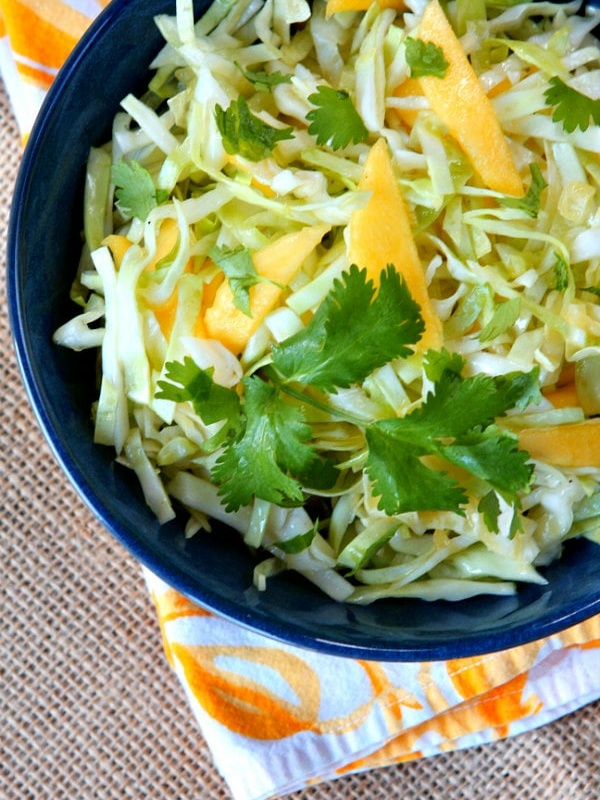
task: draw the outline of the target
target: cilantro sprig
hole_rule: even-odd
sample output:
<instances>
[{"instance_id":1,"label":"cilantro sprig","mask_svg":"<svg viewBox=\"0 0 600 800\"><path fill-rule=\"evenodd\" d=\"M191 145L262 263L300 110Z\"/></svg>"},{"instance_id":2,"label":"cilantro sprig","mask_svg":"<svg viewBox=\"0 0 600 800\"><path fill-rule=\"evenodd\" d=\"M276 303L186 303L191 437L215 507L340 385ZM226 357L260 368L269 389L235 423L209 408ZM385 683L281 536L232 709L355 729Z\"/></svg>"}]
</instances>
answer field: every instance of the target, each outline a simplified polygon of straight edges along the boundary
<instances>
[{"instance_id":1,"label":"cilantro sprig","mask_svg":"<svg viewBox=\"0 0 600 800\"><path fill-rule=\"evenodd\" d=\"M308 326L273 349L271 366L243 380L241 400L235 391L214 385L210 373L195 366L191 359L170 366L158 397L180 401L190 400L204 422L225 421L221 435L222 450L211 473L227 510L234 511L257 497L283 505L302 505L307 488L332 488L341 475L334 462L321 454L311 442L315 435L306 410L311 404L361 428L365 439L365 467L381 509L390 515L416 510L451 510L461 514L468 499L467 490L443 470L429 464L425 456L462 468L517 509L519 491L526 490L532 478L532 467L513 435L498 428L494 421L511 409L539 399L538 371L497 376L463 377L464 361L460 355L443 351L427 353L424 369L432 388L419 407L403 417L363 422L327 403L327 393L362 381L378 366L409 354L424 330L421 314L401 277L390 264L381 274L378 293L364 271L354 266L336 283ZM480 501L486 524L493 530L500 505L491 496Z\"/></svg>"},{"instance_id":2,"label":"cilantro sprig","mask_svg":"<svg viewBox=\"0 0 600 800\"><path fill-rule=\"evenodd\" d=\"M154 208L168 199L169 193L164 190L157 189L150 174L139 162L132 160L127 162L122 159L111 167L111 179L116 188L115 195L119 210L128 217L138 217L142 222Z\"/></svg>"},{"instance_id":3,"label":"cilantro sprig","mask_svg":"<svg viewBox=\"0 0 600 800\"><path fill-rule=\"evenodd\" d=\"M550 86L544 93L545 102L549 106L554 106L552 121L561 122L565 132L573 133L578 126L581 131L586 131L592 120L596 125L600 125L600 99L593 99L564 83L558 76L550 78Z\"/></svg>"},{"instance_id":4,"label":"cilantro sprig","mask_svg":"<svg viewBox=\"0 0 600 800\"><path fill-rule=\"evenodd\" d=\"M525 196L521 198L507 196L499 199L499 203L503 206L519 209L523 211L533 218L537 218L540 209L542 192L548 185L542 174L539 165L534 162L529 165L531 176L531 181L530 186Z\"/></svg>"},{"instance_id":5,"label":"cilantro sprig","mask_svg":"<svg viewBox=\"0 0 600 800\"><path fill-rule=\"evenodd\" d=\"M241 94L236 100L232 100L226 110L219 105L215 105L215 116L217 124L226 152L232 155L238 154L249 160L257 162L271 155L276 144L280 141L288 140L293 138L293 127L277 128L270 125L251 112L247 102Z\"/></svg>"},{"instance_id":6,"label":"cilantro sprig","mask_svg":"<svg viewBox=\"0 0 600 800\"><path fill-rule=\"evenodd\" d=\"M424 324L418 305L413 299L402 276L390 264L381 274L380 285L378 294L372 281L366 279L366 271L352 265L342 278L335 281L332 289L306 327L274 348L273 353L273 366L288 381L305 383L330 392L362 381L375 369L384 365L396 357L407 357L411 352L410 347L420 339L424 331Z\"/></svg>"},{"instance_id":7,"label":"cilantro sprig","mask_svg":"<svg viewBox=\"0 0 600 800\"><path fill-rule=\"evenodd\" d=\"M316 137L317 145L328 145L334 150L344 148L353 143L357 144L364 141L368 138L368 131L363 121L355 107L348 92L323 85L317 87L317 91L308 96L308 101L317 107L307 113L306 119L311 123L308 128L308 132Z\"/></svg>"},{"instance_id":8,"label":"cilantro sprig","mask_svg":"<svg viewBox=\"0 0 600 800\"><path fill-rule=\"evenodd\" d=\"M426 42L419 38L408 37L405 41L405 55L407 64L410 69L410 77L417 78L431 76L441 78L445 77L449 64L441 47L430 41Z\"/></svg>"},{"instance_id":9,"label":"cilantro sprig","mask_svg":"<svg viewBox=\"0 0 600 800\"><path fill-rule=\"evenodd\" d=\"M236 62L235 64L242 74L253 86L258 92L270 92L274 86L280 85L291 81L291 74L284 74L279 71L268 73L264 70L256 70L246 69Z\"/></svg>"},{"instance_id":10,"label":"cilantro sprig","mask_svg":"<svg viewBox=\"0 0 600 800\"><path fill-rule=\"evenodd\" d=\"M210 250L208 255L217 266L221 268L226 276L234 298L234 305L246 315L251 317L249 289L261 281L261 277L257 274L249 248L242 246L232 249L225 246L215 246Z\"/></svg>"},{"instance_id":11,"label":"cilantro sprig","mask_svg":"<svg viewBox=\"0 0 600 800\"><path fill-rule=\"evenodd\" d=\"M367 428L366 437L369 448L366 470L373 481L375 493L380 495L379 507L390 515L417 510L448 510L463 514L462 506L468 499L465 489L444 471L429 468L421 459L425 456L432 456L459 467L486 482L504 497L516 503L518 490L526 488L531 481L533 470L526 452L519 450L517 440L494 425L495 418L504 416L510 408L527 404L539 396L538 373L535 369L528 373L517 372L497 377L480 375L464 379L456 368L462 361L448 355L445 366L437 355L432 375L437 375L433 389L419 407L404 417L372 422Z\"/></svg>"}]
</instances>

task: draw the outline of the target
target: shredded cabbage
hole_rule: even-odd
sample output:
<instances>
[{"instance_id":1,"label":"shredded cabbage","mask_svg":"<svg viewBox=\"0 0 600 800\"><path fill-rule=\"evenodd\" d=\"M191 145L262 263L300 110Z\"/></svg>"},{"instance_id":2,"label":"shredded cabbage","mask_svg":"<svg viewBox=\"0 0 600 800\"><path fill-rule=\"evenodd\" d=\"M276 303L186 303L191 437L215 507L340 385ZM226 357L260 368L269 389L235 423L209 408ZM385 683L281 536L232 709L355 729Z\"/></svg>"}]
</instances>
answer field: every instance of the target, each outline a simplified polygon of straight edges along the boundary
<instances>
[{"instance_id":1,"label":"shredded cabbage","mask_svg":"<svg viewBox=\"0 0 600 800\"><path fill-rule=\"evenodd\" d=\"M77 350L99 348L101 380L94 410L95 442L114 447L120 462L137 472L145 497L161 523L174 518L173 506L187 511L186 535L202 536L213 518L239 531L248 546L267 555L254 570L259 590L283 570L296 570L336 600L362 604L388 597L458 600L483 593L514 594L520 582L545 583L540 567L559 557L564 540L580 534L600 543L600 464L572 467L535 461L532 484L520 496L516 529L513 508L499 495L497 529L492 530L478 507L482 487L473 479L465 514L432 510L386 515L379 506L366 472L363 423L387 417L402 417L421 404L430 388L420 352L377 368L362 384L339 390L306 411L313 428L311 443L320 454L335 454L340 478L333 489L304 487L306 505L289 509L262 498L229 511L210 476L227 431L222 422L202 421L188 399L166 400L155 397L171 363L190 358L220 386L242 390L243 381L270 363L272 348L303 329L348 266L348 227L354 211L363 207L371 195L358 189L364 161L374 141L385 138L408 208L433 307L442 322L444 349L464 357L467 375L500 375L539 368L542 402L507 415L498 424L512 432L581 423L599 409L600 371L592 369L600 353L600 131L597 119L570 132L553 117L544 95L555 77L594 100L600 85L600 48L592 33L599 16L577 17L580 4L530 3L447 3L448 13L492 106L525 186L530 184L529 164L536 164L544 183L535 213L480 184L468 159L412 83L405 54L407 37L417 38L425 2L407 0L405 12L379 8L327 15L324 0L309 5L302 0L218 0L195 22L191 0L179 0L176 15L156 18L166 44L153 62L154 76L144 97L126 96L113 124L111 140L89 154L83 218L86 242L71 294L83 309L55 333L55 343ZM321 223L331 228L326 240L315 248L239 354L204 333L202 317L224 275L211 257L214 248L258 250L286 234ZM327 85L351 97L368 137L337 149L316 142L306 122L317 89ZM216 112L242 94L256 118L276 129L293 128L293 137L279 141L270 156L254 160L232 152L218 125ZM165 195L143 220L116 201L110 167L122 161L139 163ZM571 380L579 390L564 407L552 404L553 391ZM178 231L166 254L162 250L169 224ZM124 252L119 255L110 234L116 235Z\"/></svg>"}]
</instances>

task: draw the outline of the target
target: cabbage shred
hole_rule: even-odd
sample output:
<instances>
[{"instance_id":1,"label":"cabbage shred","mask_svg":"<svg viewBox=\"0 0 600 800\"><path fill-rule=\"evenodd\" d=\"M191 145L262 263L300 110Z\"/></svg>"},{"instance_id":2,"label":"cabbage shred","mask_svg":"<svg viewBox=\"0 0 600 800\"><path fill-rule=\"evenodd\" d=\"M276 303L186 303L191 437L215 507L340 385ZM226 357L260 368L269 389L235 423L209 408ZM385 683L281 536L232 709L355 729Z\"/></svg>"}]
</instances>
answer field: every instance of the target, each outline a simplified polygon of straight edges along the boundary
<instances>
[{"instance_id":1,"label":"cabbage shred","mask_svg":"<svg viewBox=\"0 0 600 800\"><path fill-rule=\"evenodd\" d=\"M576 423L600 412L600 49L592 34L599 18L578 16L579 3L447 4L448 16L493 107L527 191L522 199L481 187L471 163L413 85L415 75L444 75L444 55L419 40L419 25L426 1L407 0L405 11L372 7L327 16L325 3L300 0L217 2L196 22L189 2L178 3L176 15L155 19L166 44L151 64L155 73L143 98L125 97L109 142L89 154L84 213L86 241L71 294L83 310L55 333L55 342L74 349L99 348L102 374L94 416L96 442L114 447L120 463L135 470L148 503L162 523L175 518L174 506L188 512L186 535L200 535L217 519L239 531L249 546L269 553L254 572L260 590L281 570L295 569L336 600L367 604L384 596L458 600L482 593L511 594L520 582L545 583L539 568L559 557L564 541L579 534L600 542L600 468L560 467L532 458L517 444L521 429ZM417 347L424 323L405 283L390 265L377 291L348 257L348 225L370 196L357 188L369 149L383 137L406 203L435 314L442 321L443 349L423 353ZM279 300L238 348L207 336L201 321L223 281L232 289L236 312L247 317L253 292L268 284L279 292ZM285 284L256 274L254 254L313 225L321 238ZM574 368L578 397L564 407L555 407L547 396Z\"/></svg>"}]
</instances>

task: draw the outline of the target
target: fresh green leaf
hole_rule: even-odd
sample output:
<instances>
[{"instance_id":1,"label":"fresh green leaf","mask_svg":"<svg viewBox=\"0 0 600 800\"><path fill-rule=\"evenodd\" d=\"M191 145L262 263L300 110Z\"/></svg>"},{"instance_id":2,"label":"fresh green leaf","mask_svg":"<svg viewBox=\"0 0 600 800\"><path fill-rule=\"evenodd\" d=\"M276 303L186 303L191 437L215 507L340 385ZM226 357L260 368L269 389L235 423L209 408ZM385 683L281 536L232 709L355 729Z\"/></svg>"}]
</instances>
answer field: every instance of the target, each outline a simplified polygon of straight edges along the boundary
<instances>
[{"instance_id":1,"label":"fresh green leaf","mask_svg":"<svg viewBox=\"0 0 600 800\"><path fill-rule=\"evenodd\" d=\"M309 470L311 465L319 457L308 443L313 431L298 407L286 404L277 388L265 382L255 375L243 381L245 392L245 425L240 436L226 448L215 464L211 474L228 511L233 511L250 504L253 498L257 497L281 505L301 505L304 498L301 482L295 476Z\"/></svg>"},{"instance_id":2,"label":"fresh green leaf","mask_svg":"<svg viewBox=\"0 0 600 800\"><path fill-rule=\"evenodd\" d=\"M411 511L434 510L451 510L461 514L460 506L467 502L467 495L454 479L441 470L432 469L421 462L420 456L427 453L421 446L407 444L402 437L396 437L393 432L377 422L367 427L366 436L368 447L368 457L365 469L373 483L374 494L379 496L378 508L390 516Z\"/></svg>"},{"instance_id":3,"label":"fresh green leaf","mask_svg":"<svg viewBox=\"0 0 600 800\"><path fill-rule=\"evenodd\" d=\"M284 74L278 71L268 73L263 70L258 70L244 69L239 63L235 62L236 66L247 80L252 84L257 91L262 92L270 92L273 87L285 83L291 82L291 74Z\"/></svg>"},{"instance_id":4,"label":"fresh green leaf","mask_svg":"<svg viewBox=\"0 0 600 800\"><path fill-rule=\"evenodd\" d=\"M516 502L516 491L528 489L533 469L527 464L528 454L518 450L518 442L512 435L497 428L493 423L511 408L528 401L539 394L538 372L512 373L497 377L480 375L464 379L452 369L445 369L421 406L403 417L376 421L367 426L366 437L369 449L366 470L374 485L374 491L380 496L379 507L388 514L430 509L449 510L462 513L461 505L466 502L466 492L457 482L442 471L428 467L422 460L423 456L432 455L465 469Z\"/></svg>"},{"instance_id":5,"label":"fresh green leaf","mask_svg":"<svg viewBox=\"0 0 600 800\"><path fill-rule=\"evenodd\" d=\"M494 490L490 490L487 494L482 497L478 505L478 510L482 515L487 528L493 533L498 533L499 531L498 518L500 514L500 506L498 496Z\"/></svg>"},{"instance_id":6,"label":"fresh green leaf","mask_svg":"<svg viewBox=\"0 0 600 800\"><path fill-rule=\"evenodd\" d=\"M250 249L241 245L233 250L224 246L220 247L214 246L209 252L209 256L218 267L225 273L234 298L234 305L246 315L251 316L249 289L261 281L260 277L256 272Z\"/></svg>"},{"instance_id":7,"label":"fresh green leaf","mask_svg":"<svg viewBox=\"0 0 600 800\"><path fill-rule=\"evenodd\" d=\"M555 251L555 261L553 267L555 282L554 288L558 291L563 291L568 288L569 280L569 271L567 263L561 254Z\"/></svg>"},{"instance_id":8,"label":"fresh green leaf","mask_svg":"<svg viewBox=\"0 0 600 800\"><path fill-rule=\"evenodd\" d=\"M505 332L514 325L519 317L521 309L521 300L519 296L497 304L492 317L480 332L478 337L481 342L488 342Z\"/></svg>"},{"instance_id":9,"label":"fresh green leaf","mask_svg":"<svg viewBox=\"0 0 600 800\"><path fill-rule=\"evenodd\" d=\"M169 400L175 402L191 402L195 411L205 424L210 424L226 419L228 429L234 428L239 424L241 410L239 397L235 391L215 383L212 378L214 368L204 370L197 366L191 357L185 356L183 362L170 362L166 364L166 376L167 380L158 382L159 392L155 395L157 399Z\"/></svg>"},{"instance_id":10,"label":"fresh green leaf","mask_svg":"<svg viewBox=\"0 0 600 800\"><path fill-rule=\"evenodd\" d=\"M419 38L406 37L405 45L406 61L410 69L410 76L414 78L418 78L426 76L431 76L441 78L445 76L449 64L444 55L442 48L429 41L426 42Z\"/></svg>"},{"instance_id":11,"label":"fresh green leaf","mask_svg":"<svg viewBox=\"0 0 600 800\"><path fill-rule=\"evenodd\" d=\"M593 294L598 297L600 297L600 287L596 286L590 286L588 287L583 287L582 286L581 291L585 291Z\"/></svg>"},{"instance_id":12,"label":"fresh green leaf","mask_svg":"<svg viewBox=\"0 0 600 800\"><path fill-rule=\"evenodd\" d=\"M111 177L116 189L115 194L118 207L125 216L136 217L143 221L156 206L168 199L168 192L156 188L149 172L135 160L127 162L122 159L111 167Z\"/></svg>"},{"instance_id":13,"label":"fresh green leaf","mask_svg":"<svg viewBox=\"0 0 600 800\"><path fill-rule=\"evenodd\" d=\"M526 463L530 457L527 452L518 449L518 440L504 433L484 436L479 432L471 432L470 434L457 440L452 444L440 444L438 452L443 458L477 476L502 493L504 497L515 500L518 490L528 486L533 472L533 466Z\"/></svg>"},{"instance_id":14,"label":"fresh green leaf","mask_svg":"<svg viewBox=\"0 0 600 800\"><path fill-rule=\"evenodd\" d=\"M499 199L499 203L504 206L518 209L523 211L533 218L537 218L540 209L541 199L541 193L548 185L543 176L539 166L535 163L530 163L529 167L531 174L531 184L525 196L521 198L517 198L508 196Z\"/></svg>"},{"instance_id":15,"label":"fresh green leaf","mask_svg":"<svg viewBox=\"0 0 600 800\"><path fill-rule=\"evenodd\" d=\"M218 103L215 108L215 118L222 137L224 149L230 154L238 154L252 161L259 161L270 156L277 142L293 138L293 127L287 127L282 129L276 128L264 122L250 111L249 106L241 94L237 100L232 100L229 106L225 111Z\"/></svg>"},{"instance_id":16,"label":"fresh green leaf","mask_svg":"<svg viewBox=\"0 0 600 800\"><path fill-rule=\"evenodd\" d=\"M365 141L368 137L368 131L356 109L348 92L341 90L337 90L327 86L317 86L317 92L308 96L308 101L317 107L306 114L306 119L311 123L308 128L308 132L316 137L317 145L328 145L334 150L346 147L352 142L356 144Z\"/></svg>"},{"instance_id":17,"label":"fresh green leaf","mask_svg":"<svg viewBox=\"0 0 600 800\"><path fill-rule=\"evenodd\" d=\"M384 365L396 357L405 357L411 354L410 346L415 344L421 337L424 327L418 304L413 300L402 276L390 265L381 273L380 286L377 295L373 282L367 279L367 272L353 265L335 284L307 326L275 347L272 355L274 368L289 381L297 381L331 392L363 380L375 369Z\"/></svg>"},{"instance_id":18,"label":"fresh green leaf","mask_svg":"<svg viewBox=\"0 0 600 800\"><path fill-rule=\"evenodd\" d=\"M433 382L439 381L446 370L459 376L465 365L465 359L458 353L450 353L447 349L443 348L440 350L429 350L425 355L423 364L425 373L428 379Z\"/></svg>"},{"instance_id":19,"label":"fresh green leaf","mask_svg":"<svg viewBox=\"0 0 600 800\"><path fill-rule=\"evenodd\" d=\"M593 99L583 94L564 83L561 79L555 76L550 79L550 86L544 93L546 105L554 107L552 121L561 122L565 132L572 133L578 126L581 131L586 131L592 120L596 125L600 125L600 99Z\"/></svg>"},{"instance_id":20,"label":"fresh green leaf","mask_svg":"<svg viewBox=\"0 0 600 800\"><path fill-rule=\"evenodd\" d=\"M318 531L318 520L316 520L313 526L305 532L297 535L286 540L279 540L275 543L278 548L287 554L296 554L306 549L312 542Z\"/></svg>"}]
</instances>

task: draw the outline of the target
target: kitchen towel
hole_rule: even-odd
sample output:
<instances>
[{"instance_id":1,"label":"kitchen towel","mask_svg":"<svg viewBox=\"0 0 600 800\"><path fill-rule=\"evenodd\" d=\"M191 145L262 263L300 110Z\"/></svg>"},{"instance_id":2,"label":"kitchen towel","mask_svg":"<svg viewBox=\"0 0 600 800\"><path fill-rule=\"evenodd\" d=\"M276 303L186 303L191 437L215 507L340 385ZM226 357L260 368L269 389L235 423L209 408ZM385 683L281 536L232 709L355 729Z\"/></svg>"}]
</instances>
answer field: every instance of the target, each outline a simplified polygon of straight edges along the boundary
<instances>
[{"instance_id":1,"label":"kitchen towel","mask_svg":"<svg viewBox=\"0 0 600 800\"><path fill-rule=\"evenodd\" d=\"M600 615L542 641L481 657L426 663L380 663L323 655L277 642L232 623L190 602L147 570L143 573L156 609L167 657L178 677L216 763L237 800L259 800L278 796L350 772L377 768L454 749L478 745L539 727L600 697ZM106 2L81 0L0 0L0 68L25 142L45 93L68 53Z\"/></svg>"}]
</instances>

